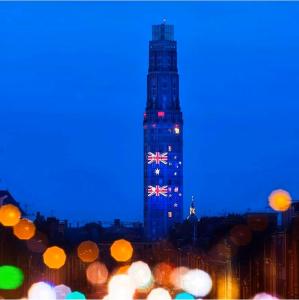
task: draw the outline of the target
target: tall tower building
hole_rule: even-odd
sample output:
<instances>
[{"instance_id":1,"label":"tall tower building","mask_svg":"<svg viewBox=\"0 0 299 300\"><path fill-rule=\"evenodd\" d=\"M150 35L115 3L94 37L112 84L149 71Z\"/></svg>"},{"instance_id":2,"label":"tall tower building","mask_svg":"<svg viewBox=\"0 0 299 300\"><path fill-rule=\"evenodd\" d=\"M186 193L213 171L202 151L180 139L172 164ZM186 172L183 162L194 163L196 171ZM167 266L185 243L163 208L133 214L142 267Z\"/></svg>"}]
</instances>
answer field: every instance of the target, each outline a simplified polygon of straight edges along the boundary
<instances>
[{"instance_id":1,"label":"tall tower building","mask_svg":"<svg viewBox=\"0 0 299 300\"><path fill-rule=\"evenodd\" d=\"M174 30L173 25L169 25L164 23L152 26L152 39L149 43L149 65L147 79L147 97L146 110L144 114L144 216L145 234L148 240L157 240L165 238L172 225L183 220L183 126L182 113L180 108L179 93L179 78L177 66L177 44L174 38Z\"/></svg>"}]
</instances>

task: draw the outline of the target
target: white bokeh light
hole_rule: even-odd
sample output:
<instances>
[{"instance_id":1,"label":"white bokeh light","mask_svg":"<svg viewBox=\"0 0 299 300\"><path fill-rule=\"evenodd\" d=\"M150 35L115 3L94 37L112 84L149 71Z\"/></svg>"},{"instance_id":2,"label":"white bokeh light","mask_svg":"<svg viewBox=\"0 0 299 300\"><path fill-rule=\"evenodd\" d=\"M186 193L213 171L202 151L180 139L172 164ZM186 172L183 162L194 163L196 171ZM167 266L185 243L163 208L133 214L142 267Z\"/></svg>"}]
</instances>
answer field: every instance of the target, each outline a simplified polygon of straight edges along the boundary
<instances>
[{"instance_id":1,"label":"white bokeh light","mask_svg":"<svg viewBox=\"0 0 299 300\"><path fill-rule=\"evenodd\" d=\"M271 295L263 292L264 293L259 293L254 296L253 300L278 300L278 298Z\"/></svg>"},{"instance_id":2,"label":"white bokeh light","mask_svg":"<svg viewBox=\"0 0 299 300\"><path fill-rule=\"evenodd\" d=\"M141 261L136 261L138 262L135 262L129 267L128 272L129 277L131 278L136 288L140 289L148 287L151 283L152 279L152 274L150 269L148 265L145 263Z\"/></svg>"},{"instance_id":3,"label":"white bokeh light","mask_svg":"<svg viewBox=\"0 0 299 300\"><path fill-rule=\"evenodd\" d=\"M71 293L71 289L67 286L62 284L60 285L58 285L54 287L54 288L56 295L56 299L59 300L64 300L69 293Z\"/></svg>"},{"instance_id":4,"label":"white bokeh light","mask_svg":"<svg viewBox=\"0 0 299 300\"><path fill-rule=\"evenodd\" d=\"M56 300L56 293L54 289L48 284L44 282L39 282L32 285L28 292L28 300Z\"/></svg>"},{"instance_id":5,"label":"white bokeh light","mask_svg":"<svg viewBox=\"0 0 299 300\"><path fill-rule=\"evenodd\" d=\"M135 288L136 288L132 280L129 275L125 274L119 274L121 275L116 275L112 277L108 285L108 299L111 300L129 300L133 299L133 296L135 292Z\"/></svg>"},{"instance_id":6,"label":"white bokeh light","mask_svg":"<svg viewBox=\"0 0 299 300\"><path fill-rule=\"evenodd\" d=\"M162 288L154 288L149 294L147 298L147 300L170 300L172 299L169 293L166 289Z\"/></svg>"},{"instance_id":7,"label":"white bokeh light","mask_svg":"<svg viewBox=\"0 0 299 300\"><path fill-rule=\"evenodd\" d=\"M212 286L212 281L210 276L207 272L197 269L193 269L185 273L182 277L182 289L191 294L197 297L203 297L207 295L208 295L211 290Z\"/></svg>"}]
</instances>

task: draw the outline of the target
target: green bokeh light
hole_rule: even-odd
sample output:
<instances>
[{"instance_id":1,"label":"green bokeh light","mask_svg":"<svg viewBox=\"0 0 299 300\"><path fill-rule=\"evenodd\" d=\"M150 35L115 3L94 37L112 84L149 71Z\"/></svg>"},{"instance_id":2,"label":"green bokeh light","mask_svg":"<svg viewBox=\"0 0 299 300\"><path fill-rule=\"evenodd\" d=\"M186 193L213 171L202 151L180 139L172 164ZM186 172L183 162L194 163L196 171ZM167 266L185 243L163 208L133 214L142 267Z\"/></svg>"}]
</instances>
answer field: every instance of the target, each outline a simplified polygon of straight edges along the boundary
<instances>
[{"instance_id":1,"label":"green bokeh light","mask_svg":"<svg viewBox=\"0 0 299 300\"><path fill-rule=\"evenodd\" d=\"M7 265L2 265L4 266L0 266L0 289L5 290L13 290L19 288L23 283L24 279L24 275L22 271L22 270L16 267Z\"/></svg>"}]
</instances>

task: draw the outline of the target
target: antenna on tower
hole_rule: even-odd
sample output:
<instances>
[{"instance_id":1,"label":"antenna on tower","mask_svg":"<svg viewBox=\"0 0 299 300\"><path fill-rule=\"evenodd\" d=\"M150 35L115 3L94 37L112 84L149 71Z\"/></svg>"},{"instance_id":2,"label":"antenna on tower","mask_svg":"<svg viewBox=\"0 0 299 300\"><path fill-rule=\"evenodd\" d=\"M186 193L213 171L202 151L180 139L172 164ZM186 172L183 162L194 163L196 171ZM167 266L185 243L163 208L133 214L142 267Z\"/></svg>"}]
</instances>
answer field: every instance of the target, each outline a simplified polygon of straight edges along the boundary
<instances>
[{"instance_id":1,"label":"antenna on tower","mask_svg":"<svg viewBox=\"0 0 299 300\"><path fill-rule=\"evenodd\" d=\"M166 24L167 19L165 18L167 17L163 17L163 24Z\"/></svg>"}]
</instances>

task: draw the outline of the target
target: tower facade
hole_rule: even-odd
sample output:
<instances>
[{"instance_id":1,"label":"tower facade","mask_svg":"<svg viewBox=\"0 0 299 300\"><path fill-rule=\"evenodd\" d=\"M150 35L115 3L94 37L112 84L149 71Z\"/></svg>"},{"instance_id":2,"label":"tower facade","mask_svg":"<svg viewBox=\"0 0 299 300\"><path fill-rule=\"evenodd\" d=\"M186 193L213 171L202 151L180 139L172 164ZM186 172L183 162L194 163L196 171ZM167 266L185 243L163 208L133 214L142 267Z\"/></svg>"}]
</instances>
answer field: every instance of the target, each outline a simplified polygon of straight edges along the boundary
<instances>
[{"instance_id":1,"label":"tower facade","mask_svg":"<svg viewBox=\"0 0 299 300\"><path fill-rule=\"evenodd\" d=\"M153 25L152 30L152 39L149 43L149 63L147 79L147 97L146 110L144 114L144 216L145 234L148 240L157 240L165 238L172 225L183 220L183 121L179 98L179 78L177 66L177 44L174 38L174 31L173 26L163 23L159 25Z\"/></svg>"}]
</instances>

